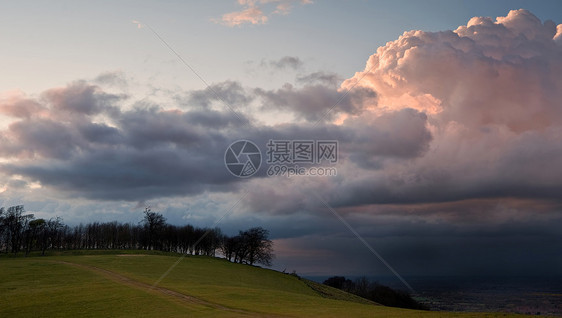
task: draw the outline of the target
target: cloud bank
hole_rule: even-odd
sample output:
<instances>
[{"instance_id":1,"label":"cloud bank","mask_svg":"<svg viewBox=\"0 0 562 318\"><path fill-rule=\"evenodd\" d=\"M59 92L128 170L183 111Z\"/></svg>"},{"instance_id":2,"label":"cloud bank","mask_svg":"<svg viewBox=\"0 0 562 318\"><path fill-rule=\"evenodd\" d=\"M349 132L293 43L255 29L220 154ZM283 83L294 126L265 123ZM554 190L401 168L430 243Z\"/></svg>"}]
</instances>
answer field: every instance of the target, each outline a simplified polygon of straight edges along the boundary
<instances>
[{"instance_id":1,"label":"cloud bank","mask_svg":"<svg viewBox=\"0 0 562 318\"><path fill-rule=\"evenodd\" d=\"M248 87L238 81L226 80L201 90L178 92L166 103L139 99L102 88L115 81L78 81L31 97L16 91L1 95L0 110L5 124L0 136L0 171L4 176L3 187L9 191L40 186L51 189L62 197L132 202L213 194L235 195L244 189L250 192L241 205L246 214L268 218L306 216L315 223L336 226L325 217L329 214L316 199L316 193L352 222L369 240L379 242L383 252L399 264L412 262L401 270L413 271L448 262L447 255L457 255L455 266L468 273L476 269L462 265L469 258L481 267L492 266L489 260L505 246L544 244L549 248L540 258L561 247L553 243L561 222L562 158L562 26L550 21L543 22L526 10L515 10L499 18L476 17L456 29L438 32L410 31L381 47L368 59L364 70L347 79L326 71L297 74L294 82L275 89ZM271 139L312 139L339 140L338 176L327 178L270 178L262 171L247 180L236 179L224 168L223 155L229 144L238 139L249 139L263 146ZM308 244L324 256L326 245L318 242L327 235L317 225L298 224L272 230L287 251L297 252L295 240L318 236L319 241ZM229 26L266 23L268 17L261 12L263 5L274 4L278 13L289 12L288 1L238 1L245 9L222 19ZM291 71L302 70L302 59L288 56L261 66ZM509 248L492 272L498 272L510 260L522 260L517 248ZM329 234L344 240L353 240L344 228ZM553 257L550 272L562 267L560 257ZM530 259L512 270L532 270ZM217 92L237 113L223 106ZM461 258L457 249L460 245L466 253ZM126 85L121 78L116 87ZM537 238L537 231L548 234ZM488 252L479 254L488 245Z\"/></svg>"}]
</instances>

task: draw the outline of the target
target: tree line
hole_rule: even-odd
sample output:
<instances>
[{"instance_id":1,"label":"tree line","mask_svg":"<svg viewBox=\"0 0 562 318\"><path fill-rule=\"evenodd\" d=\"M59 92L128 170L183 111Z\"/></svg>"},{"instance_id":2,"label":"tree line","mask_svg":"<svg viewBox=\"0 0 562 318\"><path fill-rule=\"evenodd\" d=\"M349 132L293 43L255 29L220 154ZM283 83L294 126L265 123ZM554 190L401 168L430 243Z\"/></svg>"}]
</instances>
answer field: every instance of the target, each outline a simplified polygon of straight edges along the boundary
<instances>
[{"instance_id":1,"label":"tree line","mask_svg":"<svg viewBox=\"0 0 562 318\"><path fill-rule=\"evenodd\" d=\"M353 281L342 276L335 276L329 278L323 282L323 284L342 290L373 301L386 306L404 308L426 310L430 309L426 306L413 299L409 293L395 290L387 286L382 285L376 282L371 281L365 277L360 277Z\"/></svg>"},{"instance_id":2,"label":"tree line","mask_svg":"<svg viewBox=\"0 0 562 318\"><path fill-rule=\"evenodd\" d=\"M26 256L33 251L40 251L42 256L48 250L109 249L128 249L155 250L185 254L215 256L218 252L230 261L252 265L259 264L270 266L273 258L273 243L269 238L269 231L260 227L254 227L243 231L239 231L238 235L230 236L223 234L220 228L199 228L188 224L180 226L167 223L163 215L146 208L143 213L143 220L137 224L113 222L95 222L77 225L72 227L64 224L61 218L57 217L49 219L35 218L33 214L26 214L23 204L6 208L0 208L0 251L17 255L22 252Z\"/></svg>"}]
</instances>

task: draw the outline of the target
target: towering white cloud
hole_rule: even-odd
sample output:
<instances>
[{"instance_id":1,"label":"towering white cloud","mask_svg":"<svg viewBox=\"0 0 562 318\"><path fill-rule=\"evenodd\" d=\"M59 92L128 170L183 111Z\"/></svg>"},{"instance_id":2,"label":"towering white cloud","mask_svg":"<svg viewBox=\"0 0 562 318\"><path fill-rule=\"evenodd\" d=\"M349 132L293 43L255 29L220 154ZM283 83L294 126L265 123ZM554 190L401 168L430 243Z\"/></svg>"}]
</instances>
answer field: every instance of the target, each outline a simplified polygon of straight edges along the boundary
<instances>
[{"instance_id":1,"label":"towering white cloud","mask_svg":"<svg viewBox=\"0 0 562 318\"><path fill-rule=\"evenodd\" d=\"M456 30L439 32L407 31L395 41L389 42L369 58L365 69L343 83L342 88L349 88L356 83L360 87L367 87L376 91L379 97L378 102L371 106L385 112L404 108L414 108L426 113L442 123L456 122L469 127L492 125L502 125L514 132L543 129L561 123L562 115L558 102L562 96L560 71L562 71L562 48L557 41L560 26L551 21L542 22L526 10L511 11L506 17L498 17L495 21L490 18L476 17L471 19L466 26L460 26Z\"/></svg>"}]
</instances>

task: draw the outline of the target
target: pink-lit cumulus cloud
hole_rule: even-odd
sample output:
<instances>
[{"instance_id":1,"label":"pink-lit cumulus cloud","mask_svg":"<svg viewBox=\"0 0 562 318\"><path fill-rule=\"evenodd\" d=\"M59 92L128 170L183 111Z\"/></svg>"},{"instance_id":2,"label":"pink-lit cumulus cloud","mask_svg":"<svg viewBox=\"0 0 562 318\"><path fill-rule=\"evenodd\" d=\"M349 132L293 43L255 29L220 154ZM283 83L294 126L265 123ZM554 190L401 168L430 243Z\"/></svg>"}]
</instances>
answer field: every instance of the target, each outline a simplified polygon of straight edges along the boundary
<instances>
[{"instance_id":1,"label":"pink-lit cumulus cloud","mask_svg":"<svg viewBox=\"0 0 562 318\"><path fill-rule=\"evenodd\" d=\"M407 204L459 202L453 209L461 211L466 200L507 200L514 197L536 200L556 201L562 188L562 113L560 105L562 98L562 47L560 43L560 27L550 21L542 22L526 10L517 10L495 20L488 18L472 18L467 24L452 31L435 32L409 31L379 49L368 59L365 70L344 81L339 91L372 91L355 107L337 109L342 124L331 130L342 142L342 159L339 166L341 176L336 182L320 181L313 183L309 187L323 189L331 204L338 206L363 206L365 213L375 213L383 208L376 204ZM284 210L298 210L307 200L307 192L288 184L286 197L275 195L285 202L299 202L294 208L284 206ZM259 186L254 204L262 210L260 191ZM303 113L304 105L293 111Z\"/></svg>"}]
</instances>

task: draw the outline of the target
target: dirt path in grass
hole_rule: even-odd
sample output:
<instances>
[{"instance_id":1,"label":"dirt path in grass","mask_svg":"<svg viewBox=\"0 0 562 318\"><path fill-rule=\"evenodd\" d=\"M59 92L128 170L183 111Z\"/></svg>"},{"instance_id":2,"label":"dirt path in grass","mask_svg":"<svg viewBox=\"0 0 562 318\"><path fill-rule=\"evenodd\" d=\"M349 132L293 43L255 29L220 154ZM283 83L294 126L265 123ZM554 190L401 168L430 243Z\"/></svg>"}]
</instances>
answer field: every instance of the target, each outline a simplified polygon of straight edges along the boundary
<instances>
[{"instance_id":1,"label":"dirt path in grass","mask_svg":"<svg viewBox=\"0 0 562 318\"><path fill-rule=\"evenodd\" d=\"M63 261L52 261L52 262L80 268L99 274L115 282L134 288L143 290L148 292L157 293L161 295L169 296L185 304L194 304L209 307L215 309L239 314L243 316L262 317L287 317L289 316L284 316L252 312L228 307L207 301L162 287L158 286L154 287L149 284L145 283L129 278L117 273L101 268L93 266Z\"/></svg>"}]
</instances>

